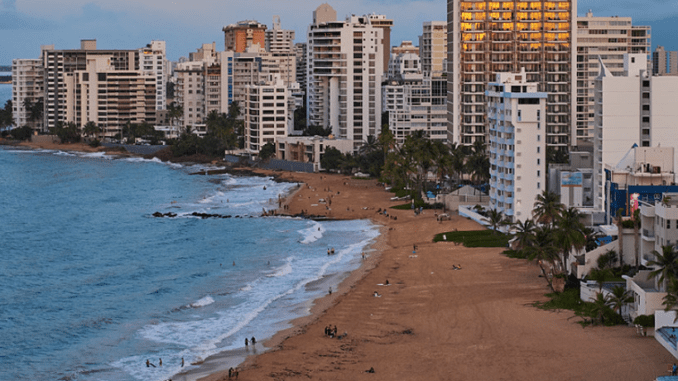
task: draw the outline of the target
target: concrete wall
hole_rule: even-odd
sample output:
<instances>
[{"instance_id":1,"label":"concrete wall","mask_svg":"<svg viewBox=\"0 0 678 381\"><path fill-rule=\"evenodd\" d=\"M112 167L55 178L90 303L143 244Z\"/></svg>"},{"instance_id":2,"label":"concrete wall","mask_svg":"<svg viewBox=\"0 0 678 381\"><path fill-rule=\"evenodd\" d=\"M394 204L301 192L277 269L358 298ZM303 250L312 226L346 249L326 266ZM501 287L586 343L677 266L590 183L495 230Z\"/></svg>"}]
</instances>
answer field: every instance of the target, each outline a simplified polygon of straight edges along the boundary
<instances>
[{"instance_id":1,"label":"concrete wall","mask_svg":"<svg viewBox=\"0 0 678 381\"><path fill-rule=\"evenodd\" d=\"M34 135L32 136L31 137L31 142L36 143L60 143L60 139L55 135Z\"/></svg>"}]
</instances>

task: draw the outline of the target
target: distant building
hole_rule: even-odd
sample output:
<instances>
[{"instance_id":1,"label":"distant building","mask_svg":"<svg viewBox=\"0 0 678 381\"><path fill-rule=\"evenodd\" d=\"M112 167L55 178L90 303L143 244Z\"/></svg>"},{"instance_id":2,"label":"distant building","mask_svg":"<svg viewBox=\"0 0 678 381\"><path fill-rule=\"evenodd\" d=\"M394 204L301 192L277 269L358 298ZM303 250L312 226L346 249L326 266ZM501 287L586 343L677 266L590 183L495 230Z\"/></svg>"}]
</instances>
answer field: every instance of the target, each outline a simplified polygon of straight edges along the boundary
<instances>
[{"instance_id":1,"label":"distant building","mask_svg":"<svg viewBox=\"0 0 678 381\"><path fill-rule=\"evenodd\" d=\"M412 41L402 41L400 46L395 46L391 48L391 54L392 56L396 56L400 54L408 54L408 53L417 55L418 57L420 51L419 47L413 46L413 45Z\"/></svg>"},{"instance_id":2,"label":"distant building","mask_svg":"<svg viewBox=\"0 0 678 381\"><path fill-rule=\"evenodd\" d=\"M153 41L145 47L139 49L140 69L144 74L152 75L155 79L155 94L156 92L155 106L156 110L165 110L167 107L167 85L170 74L169 62L166 57L166 45L165 41Z\"/></svg>"},{"instance_id":3,"label":"distant building","mask_svg":"<svg viewBox=\"0 0 678 381\"><path fill-rule=\"evenodd\" d=\"M296 80L300 87L302 92L305 94L307 87L307 66L308 62L307 49L307 43L296 43L294 49L296 57Z\"/></svg>"},{"instance_id":4,"label":"distant building","mask_svg":"<svg viewBox=\"0 0 678 381\"><path fill-rule=\"evenodd\" d=\"M244 115L245 150L252 155L257 155L263 146L268 143L274 143L277 137L284 137L288 135L288 127L294 109L290 109L288 88L281 79L276 76L271 76L267 81L246 86L245 91L247 102L243 105Z\"/></svg>"},{"instance_id":5,"label":"distant building","mask_svg":"<svg viewBox=\"0 0 678 381\"><path fill-rule=\"evenodd\" d=\"M32 119L30 111L25 108L26 103L34 104L45 101L44 80L45 82L45 71L41 59L14 59L12 65L12 108L14 121L17 127L29 126L38 131L45 131L44 124L44 118Z\"/></svg>"},{"instance_id":6,"label":"distant building","mask_svg":"<svg viewBox=\"0 0 678 381\"><path fill-rule=\"evenodd\" d=\"M527 73L523 70L519 73L497 73L495 82L489 83L485 94L488 100L489 144L489 152L491 168L490 175L490 208L502 212L514 222L530 219L537 196L546 189L546 165L545 161L546 137L544 118L547 94L538 90L538 83L527 81Z\"/></svg>"},{"instance_id":7,"label":"distant building","mask_svg":"<svg viewBox=\"0 0 678 381\"><path fill-rule=\"evenodd\" d=\"M273 28L266 31L266 43L265 50L272 56L275 63L279 68L280 77L284 80L285 84L288 85L297 82L297 60L294 42L295 34L294 30L285 30L281 28L280 20L280 16L273 16Z\"/></svg>"},{"instance_id":8,"label":"distant building","mask_svg":"<svg viewBox=\"0 0 678 381\"><path fill-rule=\"evenodd\" d=\"M663 46L658 46L652 54L652 74L657 76L674 75L678 75L678 51L666 51Z\"/></svg>"},{"instance_id":9,"label":"distant building","mask_svg":"<svg viewBox=\"0 0 678 381\"><path fill-rule=\"evenodd\" d=\"M577 90L576 105L576 124L572 138L572 145L582 141L592 141L594 128L594 89L595 79L600 72L600 59L614 76L620 76L624 74L624 54L649 54L651 34L649 26L633 26L631 17L596 17L589 11L586 16L577 18L577 73L576 86Z\"/></svg>"},{"instance_id":10,"label":"distant building","mask_svg":"<svg viewBox=\"0 0 678 381\"><path fill-rule=\"evenodd\" d=\"M422 70L425 76L434 77L438 77L442 76L446 69L443 65L447 55L447 22L443 21L431 21L423 23L423 33L419 38L419 55L421 59L422 66Z\"/></svg>"},{"instance_id":11,"label":"distant building","mask_svg":"<svg viewBox=\"0 0 678 381\"><path fill-rule=\"evenodd\" d=\"M380 15L372 14L368 16L370 19L370 24L374 27L382 29L383 32L381 41L378 41L383 48L383 59L382 61L384 66L383 69L384 73L388 68L388 64L390 56L390 50L391 44L390 40L391 30L394 24L392 19L387 19L385 15Z\"/></svg>"},{"instance_id":12,"label":"distant building","mask_svg":"<svg viewBox=\"0 0 678 381\"><path fill-rule=\"evenodd\" d=\"M266 45L266 25L265 25L253 20L245 20L226 26L222 29L225 37L225 50L239 53L244 52L253 45L258 44L263 50Z\"/></svg>"},{"instance_id":13,"label":"distant building","mask_svg":"<svg viewBox=\"0 0 678 381\"><path fill-rule=\"evenodd\" d=\"M353 140L356 145L355 150L371 135L376 137L381 131L381 83L384 70L384 48L383 39L384 27L372 25L373 19L383 25L383 20L378 16L350 16L344 21L328 20L332 14L336 15L328 4L323 4L314 13L314 24L310 25L308 31L308 61L307 120L309 124L332 129L332 133L339 138Z\"/></svg>"}]
</instances>

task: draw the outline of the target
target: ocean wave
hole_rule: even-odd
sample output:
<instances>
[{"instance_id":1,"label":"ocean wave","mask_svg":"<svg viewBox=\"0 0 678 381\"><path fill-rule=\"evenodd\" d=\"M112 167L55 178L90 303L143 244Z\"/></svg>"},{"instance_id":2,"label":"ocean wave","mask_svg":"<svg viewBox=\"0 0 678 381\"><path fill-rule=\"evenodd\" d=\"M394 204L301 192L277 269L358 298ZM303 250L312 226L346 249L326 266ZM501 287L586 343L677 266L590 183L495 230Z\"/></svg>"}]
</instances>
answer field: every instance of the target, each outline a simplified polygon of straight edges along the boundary
<instances>
[{"instance_id":1,"label":"ocean wave","mask_svg":"<svg viewBox=\"0 0 678 381\"><path fill-rule=\"evenodd\" d=\"M291 274L293 270L292 265L291 263L293 258L289 257L286 264L276 269L277 271L271 274L268 274L267 277L280 277Z\"/></svg>"},{"instance_id":2,"label":"ocean wave","mask_svg":"<svg viewBox=\"0 0 678 381\"><path fill-rule=\"evenodd\" d=\"M318 222L314 222L312 227L302 230L298 232L301 233L304 238L299 243L305 244L309 244L315 242L321 238L322 238L325 231L324 227Z\"/></svg>"},{"instance_id":3,"label":"ocean wave","mask_svg":"<svg viewBox=\"0 0 678 381\"><path fill-rule=\"evenodd\" d=\"M199 308L207 306L211 304L215 303L214 299L208 295L202 298L194 303L190 304L189 306L193 308Z\"/></svg>"},{"instance_id":4,"label":"ocean wave","mask_svg":"<svg viewBox=\"0 0 678 381\"><path fill-rule=\"evenodd\" d=\"M147 159L140 157L126 157L128 158L121 159L121 160L129 162L140 163L145 162L149 163L153 162L154 163L158 163L162 164L163 163L159 158L155 157L151 159Z\"/></svg>"},{"instance_id":5,"label":"ocean wave","mask_svg":"<svg viewBox=\"0 0 678 381\"><path fill-rule=\"evenodd\" d=\"M68 156L72 157L77 156L77 155L67 152L59 150L60 151L55 152L54 155L63 156Z\"/></svg>"},{"instance_id":6,"label":"ocean wave","mask_svg":"<svg viewBox=\"0 0 678 381\"><path fill-rule=\"evenodd\" d=\"M80 155L81 157L86 158L91 158L106 159L110 160L114 158L113 156L108 155L104 152L95 152L91 153L85 153Z\"/></svg>"}]
</instances>

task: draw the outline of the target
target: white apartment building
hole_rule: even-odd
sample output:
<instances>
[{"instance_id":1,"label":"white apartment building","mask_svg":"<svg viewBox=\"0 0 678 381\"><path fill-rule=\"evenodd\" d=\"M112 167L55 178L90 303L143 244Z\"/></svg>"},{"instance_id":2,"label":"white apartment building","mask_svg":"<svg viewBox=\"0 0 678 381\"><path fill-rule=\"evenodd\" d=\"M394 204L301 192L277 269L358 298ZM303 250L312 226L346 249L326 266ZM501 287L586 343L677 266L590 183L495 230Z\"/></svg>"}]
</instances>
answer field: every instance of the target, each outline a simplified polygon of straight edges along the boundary
<instances>
[{"instance_id":1,"label":"white apartment building","mask_svg":"<svg viewBox=\"0 0 678 381\"><path fill-rule=\"evenodd\" d=\"M314 23L308 28L308 62L307 119L310 124L332 129L332 133L338 138L354 140L356 151L369 135L377 137L381 129L381 83L384 70L384 49L390 49L382 44L384 28L372 26L371 21L377 16L350 16L344 21L329 20L337 14L327 4L323 4L314 13Z\"/></svg>"},{"instance_id":2,"label":"white apartment building","mask_svg":"<svg viewBox=\"0 0 678 381\"><path fill-rule=\"evenodd\" d=\"M678 118L678 76L650 76L647 71L647 61L645 53L636 55L625 55L625 76L614 76L601 62L601 74L596 78L595 92L594 172L594 208L600 211L604 210L606 199L604 188L605 175L604 171L605 165L616 165L635 144L641 147L654 147L658 146L678 148L678 140L676 136L675 122ZM674 161L674 169L678 166Z\"/></svg>"},{"instance_id":3,"label":"white apartment building","mask_svg":"<svg viewBox=\"0 0 678 381\"><path fill-rule=\"evenodd\" d=\"M282 78L287 86L297 81L297 60L294 42L295 34L294 30L282 30L279 16L273 16L273 28L266 30L266 43L265 50L273 56L275 60Z\"/></svg>"},{"instance_id":4,"label":"white apartment building","mask_svg":"<svg viewBox=\"0 0 678 381\"><path fill-rule=\"evenodd\" d=\"M652 52L652 74L661 76L666 75L678 75L678 51L666 51L663 46L657 46L654 52Z\"/></svg>"},{"instance_id":5,"label":"white apartment building","mask_svg":"<svg viewBox=\"0 0 678 381\"><path fill-rule=\"evenodd\" d=\"M110 138L122 138L123 128L126 123L140 124L146 122L151 124L155 123L156 99L156 78L153 74L139 70L118 70L111 63L111 57L103 55L94 55L86 59L86 66L84 70L77 70L64 78L63 85L67 106L64 110L66 120L74 122L78 126L83 126L90 121L94 122L101 130L100 136Z\"/></svg>"},{"instance_id":6,"label":"white apartment building","mask_svg":"<svg viewBox=\"0 0 678 381\"><path fill-rule=\"evenodd\" d=\"M245 87L247 102L244 108L245 149L252 155L256 155L266 143L274 143L277 137L287 137L290 114L288 89L283 80L276 76L272 76L269 80L259 84L249 85Z\"/></svg>"},{"instance_id":7,"label":"white apartment building","mask_svg":"<svg viewBox=\"0 0 678 381\"><path fill-rule=\"evenodd\" d=\"M193 126L198 124L202 124L207 115L205 100L205 67L206 63L202 61L187 61L189 62L179 63L175 69L175 74L177 81L175 88L175 98L177 103L183 107L183 116L181 122L182 127Z\"/></svg>"},{"instance_id":8,"label":"white apartment building","mask_svg":"<svg viewBox=\"0 0 678 381\"><path fill-rule=\"evenodd\" d=\"M387 76L389 80L418 81L423 80L423 76L420 57L416 54L410 53L404 53L402 54L392 55L389 64L389 68Z\"/></svg>"},{"instance_id":9,"label":"white apartment building","mask_svg":"<svg viewBox=\"0 0 678 381\"><path fill-rule=\"evenodd\" d=\"M624 72L624 54L649 54L651 33L649 26L632 26L632 17L596 17L589 11L586 16L577 18L577 23L576 102L576 124L573 130L572 140L573 144L583 141L592 141L594 126L594 98L595 80L600 71L599 58L614 76L622 76Z\"/></svg>"},{"instance_id":10,"label":"white apartment building","mask_svg":"<svg viewBox=\"0 0 678 381\"><path fill-rule=\"evenodd\" d=\"M485 90L488 83L495 80L495 73L518 71L525 67L528 82L539 83L539 90L548 94L546 102L546 114L543 121L547 146L563 150L568 148L571 132L571 122L575 117L571 102L575 95L572 80L577 73L572 61L577 41L574 36L576 29L577 2L569 0L539 1L513 1L489 2L482 0L447 0L448 55L447 62L448 96L448 141L466 145L487 139Z\"/></svg>"},{"instance_id":11,"label":"white apartment building","mask_svg":"<svg viewBox=\"0 0 678 381\"><path fill-rule=\"evenodd\" d=\"M44 131L44 121L42 118L38 120L31 120L31 116L25 107L25 102L27 101L33 104L43 101L45 96L44 87L44 70L41 59L14 59L12 63L12 86L13 90L12 99L12 108L15 125L19 127L28 126L40 131Z\"/></svg>"},{"instance_id":12,"label":"white apartment building","mask_svg":"<svg viewBox=\"0 0 678 381\"><path fill-rule=\"evenodd\" d=\"M528 82L525 70L517 74L511 73L497 73L495 82L490 83L486 92L488 107L490 168L490 208L502 212L514 221L524 221L532 217L533 206L537 196L546 189L546 168L545 161L546 139L544 117L546 109L547 94L538 90L538 83Z\"/></svg>"},{"instance_id":13,"label":"white apartment building","mask_svg":"<svg viewBox=\"0 0 678 381\"><path fill-rule=\"evenodd\" d=\"M156 97L155 104L156 110L165 110L167 107L167 83L170 75L169 62L166 57L166 45L165 41L153 41L145 47L139 50L139 63L140 69L144 74L153 76L155 80Z\"/></svg>"},{"instance_id":14,"label":"white apartment building","mask_svg":"<svg viewBox=\"0 0 678 381\"><path fill-rule=\"evenodd\" d=\"M443 64L447 57L447 22L443 21L429 21L423 23L423 33L419 38L419 54L421 58L422 69L425 76L434 77L442 76L446 69Z\"/></svg>"}]
</instances>

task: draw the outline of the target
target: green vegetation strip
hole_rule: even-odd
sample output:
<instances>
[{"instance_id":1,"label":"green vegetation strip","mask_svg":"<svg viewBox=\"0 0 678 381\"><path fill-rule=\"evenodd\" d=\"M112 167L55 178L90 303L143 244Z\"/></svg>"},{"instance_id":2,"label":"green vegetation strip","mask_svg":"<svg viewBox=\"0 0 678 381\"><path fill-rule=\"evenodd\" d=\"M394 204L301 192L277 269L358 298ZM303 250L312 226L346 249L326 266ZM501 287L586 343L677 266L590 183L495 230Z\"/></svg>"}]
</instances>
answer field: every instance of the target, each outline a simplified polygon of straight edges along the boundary
<instances>
[{"instance_id":1,"label":"green vegetation strip","mask_svg":"<svg viewBox=\"0 0 678 381\"><path fill-rule=\"evenodd\" d=\"M489 230L483 230L479 231L462 231L442 233L435 236L434 238L434 242L440 242L442 241L462 243L466 247L472 248L483 247L505 247L508 245L508 241L510 237L502 233ZM447 239L442 239L444 234Z\"/></svg>"}]
</instances>

